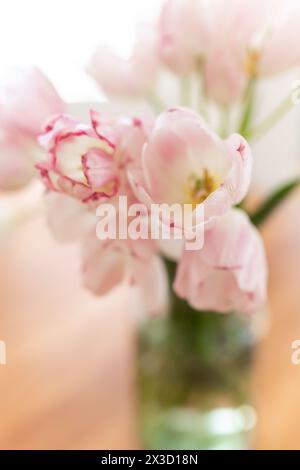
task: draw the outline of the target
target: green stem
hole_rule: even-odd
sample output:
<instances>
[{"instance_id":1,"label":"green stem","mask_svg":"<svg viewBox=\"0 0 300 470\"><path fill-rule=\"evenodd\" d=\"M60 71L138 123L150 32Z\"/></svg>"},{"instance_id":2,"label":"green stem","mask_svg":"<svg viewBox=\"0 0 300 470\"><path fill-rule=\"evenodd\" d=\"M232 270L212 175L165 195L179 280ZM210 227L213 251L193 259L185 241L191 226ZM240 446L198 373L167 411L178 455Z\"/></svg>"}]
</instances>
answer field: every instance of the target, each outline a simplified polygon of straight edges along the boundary
<instances>
[{"instance_id":1,"label":"green stem","mask_svg":"<svg viewBox=\"0 0 300 470\"><path fill-rule=\"evenodd\" d=\"M245 132L245 137L252 140L254 139L256 140L260 138L264 135L288 113L291 110L293 103L291 96L290 95L284 99L275 110L256 127L249 129Z\"/></svg>"},{"instance_id":2,"label":"green stem","mask_svg":"<svg viewBox=\"0 0 300 470\"><path fill-rule=\"evenodd\" d=\"M251 122L253 111L254 101L256 86L256 78L252 77L249 81L245 96L245 103L243 111L240 122L239 131L240 134L244 136L246 135Z\"/></svg>"},{"instance_id":3,"label":"green stem","mask_svg":"<svg viewBox=\"0 0 300 470\"><path fill-rule=\"evenodd\" d=\"M291 192L297 188L300 184L300 178L292 181L280 188L276 190L268 197L254 214L252 214L251 219L254 225L259 226L264 222L279 205L281 203L289 196Z\"/></svg>"},{"instance_id":4,"label":"green stem","mask_svg":"<svg viewBox=\"0 0 300 470\"><path fill-rule=\"evenodd\" d=\"M147 101L153 110L155 114L160 114L165 108L165 107L162 101L159 96L154 93L150 93L147 97Z\"/></svg>"},{"instance_id":5,"label":"green stem","mask_svg":"<svg viewBox=\"0 0 300 470\"><path fill-rule=\"evenodd\" d=\"M198 102L198 110L201 116L208 121L208 98L206 90L204 85L203 74L203 63L204 62L200 61L199 62L196 69L196 78L198 86L198 96L197 94Z\"/></svg>"},{"instance_id":6,"label":"green stem","mask_svg":"<svg viewBox=\"0 0 300 470\"><path fill-rule=\"evenodd\" d=\"M170 314L167 318L167 327L169 344L171 348L171 356L174 364L174 355L177 369L183 359L189 371L194 363L197 371L200 364L208 371L213 371L220 376L225 387L232 387L233 383L227 379L236 373L238 367L240 371L244 370L250 359L252 345L255 338L251 334L247 316L234 313L223 314L218 312L198 311L192 308L185 300L178 298L172 288L171 295L172 302ZM174 261L165 260L171 287L176 274L177 265ZM169 348L166 339L163 346Z\"/></svg>"},{"instance_id":7,"label":"green stem","mask_svg":"<svg viewBox=\"0 0 300 470\"><path fill-rule=\"evenodd\" d=\"M191 94L191 83L190 76L185 76L181 78L180 89L181 87L181 105L184 106L188 107L190 106Z\"/></svg>"},{"instance_id":8,"label":"green stem","mask_svg":"<svg viewBox=\"0 0 300 470\"><path fill-rule=\"evenodd\" d=\"M220 129L219 133L222 138L224 138L228 137L229 121L229 109L227 106L223 106L220 110Z\"/></svg>"}]
</instances>

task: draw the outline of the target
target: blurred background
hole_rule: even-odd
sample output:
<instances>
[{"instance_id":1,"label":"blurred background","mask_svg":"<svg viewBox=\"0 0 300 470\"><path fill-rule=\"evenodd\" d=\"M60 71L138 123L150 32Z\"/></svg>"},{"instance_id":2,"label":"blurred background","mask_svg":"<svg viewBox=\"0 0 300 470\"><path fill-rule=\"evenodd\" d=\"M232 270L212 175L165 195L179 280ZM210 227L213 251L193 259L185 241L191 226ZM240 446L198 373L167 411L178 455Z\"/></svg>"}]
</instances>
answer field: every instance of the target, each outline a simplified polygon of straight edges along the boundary
<instances>
[{"instance_id":1,"label":"blurred background","mask_svg":"<svg viewBox=\"0 0 300 470\"><path fill-rule=\"evenodd\" d=\"M0 449L134 449L140 445L136 425L135 368L136 306L132 304L126 289L122 288L103 299L97 299L80 287L78 246L57 244L52 238L43 217L35 217L7 238L0 248L0 339L6 343L7 365L0 365ZM77 114L83 113L88 103L101 103L106 99L85 72L86 62L97 43L109 43L126 58L133 43L136 22L154 19L161 4L161 0L88 0L84 2L65 0L11 0L0 3L0 88L6 79L9 68L36 65L51 79L61 96ZM253 387L258 410L258 428L255 446L260 449L300 449L300 367L291 363L292 342L300 338L300 240L300 193L296 192L280 208L263 228L270 268L270 329L256 353ZM255 172L253 194L260 197L276 185L298 174L300 166L300 107L295 106L289 115L255 147ZM291 78L286 76L262 86L262 114L273 107L273 96L278 101L291 89ZM11 196L1 195L0 210L27 198L35 198L40 189L35 187Z\"/></svg>"},{"instance_id":2,"label":"blurred background","mask_svg":"<svg viewBox=\"0 0 300 470\"><path fill-rule=\"evenodd\" d=\"M127 57L133 44L136 24L141 21L154 19L158 12L162 0L145 1L131 0L124 2L120 0L86 0L83 5L80 1L60 0L28 0L25 5L21 0L4 1L1 7L0 32L1 43L0 48L1 63L0 68L0 79L2 83L7 74L8 67L22 67L33 64L42 69L53 83L66 102L91 101L99 100L101 96L94 82L88 78L84 70L88 60L96 45L106 43L114 47L123 57Z\"/></svg>"}]
</instances>

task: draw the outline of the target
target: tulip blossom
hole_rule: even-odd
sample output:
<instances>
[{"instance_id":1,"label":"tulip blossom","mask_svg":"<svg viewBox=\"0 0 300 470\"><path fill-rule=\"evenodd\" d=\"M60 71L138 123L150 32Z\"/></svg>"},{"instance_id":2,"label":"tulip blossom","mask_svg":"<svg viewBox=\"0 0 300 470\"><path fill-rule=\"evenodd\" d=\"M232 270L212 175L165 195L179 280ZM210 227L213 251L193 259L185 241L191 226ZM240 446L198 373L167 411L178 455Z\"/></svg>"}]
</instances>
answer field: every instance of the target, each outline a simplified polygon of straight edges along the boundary
<instances>
[{"instance_id":1,"label":"tulip blossom","mask_svg":"<svg viewBox=\"0 0 300 470\"><path fill-rule=\"evenodd\" d=\"M211 97L222 104L227 105L242 99L245 93L247 83L251 78L276 75L300 64L299 30L300 12L300 7L287 1L279 0L266 0L262 2L258 0L231 0L215 4L214 19L214 25L211 36L211 40L207 47L207 54L204 66L204 77L206 90Z\"/></svg>"},{"instance_id":2,"label":"tulip blossom","mask_svg":"<svg viewBox=\"0 0 300 470\"><path fill-rule=\"evenodd\" d=\"M29 182L34 173L34 165L40 155L41 151L36 139L42 128L49 116L63 111L64 105L62 101L49 81L37 68L18 73L17 80L9 82L4 92L4 104L1 109L0 118L0 123L2 130L2 134L0 138L0 188L13 190L21 188Z\"/></svg>"},{"instance_id":3,"label":"tulip blossom","mask_svg":"<svg viewBox=\"0 0 300 470\"><path fill-rule=\"evenodd\" d=\"M216 47L208 56L205 64L204 73L204 77L205 89L208 95L221 105L226 106L238 101L244 96L248 81L247 77L239 63L230 50L226 50Z\"/></svg>"},{"instance_id":4,"label":"tulip blossom","mask_svg":"<svg viewBox=\"0 0 300 470\"><path fill-rule=\"evenodd\" d=\"M99 240L93 233L90 237L86 238L83 247L83 259L82 268L84 285L97 295L103 295L107 293L114 287L123 282L127 282L130 285L134 285L141 281L145 273L146 268L151 264L155 250L155 244L150 240L145 241L143 240L138 241L126 240Z\"/></svg>"},{"instance_id":5,"label":"tulip blossom","mask_svg":"<svg viewBox=\"0 0 300 470\"><path fill-rule=\"evenodd\" d=\"M155 314L162 313L167 305L168 288L165 267L162 261L156 254L157 248L153 241L149 240L98 240L93 233L83 240L82 274L84 286L94 294L100 296L107 294L120 285L123 284L135 289L139 295L144 309L149 313Z\"/></svg>"},{"instance_id":6,"label":"tulip blossom","mask_svg":"<svg viewBox=\"0 0 300 470\"><path fill-rule=\"evenodd\" d=\"M280 1L280 7L277 11L277 16L275 19L261 35L258 39L259 43L256 50L258 55L257 71L260 76L268 76L284 72L296 66L300 66L300 49L299 45L300 35L299 31L300 17L300 8L299 4L293 7L286 2Z\"/></svg>"},{"instance_id":7,"label":"tulip blossom","mask_svg":"<svg viewBox=\"0 0 300 470\"><path fill-rule=\"evenodd\" d=\"M148 132L148 125L137 119L120 119L115 121L102 118L98 113L91 111L91 126L82 125L66 115L58 116L48 124L44 133L40 137L40 141L47 151L47 160L39 163L37 167L48 189L66 194L86 203L95 203L110 200L121 192L127 194L129 187L127 182L125 169L130 166L134 167L136 162L139 157Z\"/></svg>"},{"instance_id":8,"label":"tulip blossom","mask_svg":"<svg viewBox=\"0 0 300 470\"><path fill-rule=\"evenodd\" d=\"M128 97L139 97L149 94L153 89L158 74L159 64L157 49L157 38L154 29L148 25L144 25L138 33L134 47L131 56L128 60L123 59L114 53L109 47L103 46L99 46L92 57L88 66L88 72L108 95L112 95Z\"/></svg>"},{"instance_id":9,"label":"tulip blossom","mask_svg":"<svg viewBox=\"0 0 300 470\"><path fill-rule=\"evenodd\" d=\"M157 255L158 246L151 240L125 240L97 239L96 234L96 220L95 212L92 207L64 194L49 192L46 196L46 212L48 224L54 237L61 243L78 241L82 248L82 277L84 286L94 294L99 296L107 294L112 290L122 284L126 284L138 294L142 310L155 314L164 312L167 306L168 286L166 272L163 262Z\"/></svg>"},{"instance_id":10,"label":"tulip blossom","mask_svg":"<svg viewBox=\"0 0 300 470\"><path fill-rule=\"evenodd\" d=\"M180 75L184 75L189 74L195 70L198 64L200 64L205 54L205 50L210 36L211 20L210 16L211 8L210 2L205 0L167 0L163 6L159 20L158 28L159 32L159 52L163 63L172 70Z\"/></svg>"},{"instance_id":11,"label":"tulip blossom","mask_svg":"<svg viewBox=\"0 0 300 470\"><path fill-rule=\"evenodd\" d=\"M203 249L197 252L184 252L178 266L174 287L175 292L178 296L186 299L193 308L206 311L229 312L235 311L249 313L261 307L266 297L266 289L267 269L263 244L259 234L244 212L238 209L233 209L222 217L214 221L214 224L205 232L205 243Z\"/></svg>"},{"instance_id":12,"label":"tulip blossom","mask_svg":"<svg viewBox=\"0 0 300 470\"><path fill-rule=\"evenodd\" d=\"M136 174L132 173L130 178L134 192L138 199L146 204L171 204L190 205L195 214L203 209L205 223L215 218L222 215L244 198L249 188L252 166L252 157L250 149L246 141L239 134L232 135L228 140L223 140L213 133L197 113L184 108L177 108L164 112L156 121L154 128L144 149L142 157L142 172Z\"/></svg>"},{"instance_id":13,"label":"tulip blossom","mask_svg":"<svg viewBox=\"0 0 300 470\"><path fill-rule=\"evenodd\" d=\"M64 104L51 83L37 68L17 72L15 77L6 85L4 96L4 106L1 115L1 123L5 128L13 131L17 131L31 138L37 137L46 121L48 121L50 116L63 112L64 108Z\"/></svg>"}]
</instances>

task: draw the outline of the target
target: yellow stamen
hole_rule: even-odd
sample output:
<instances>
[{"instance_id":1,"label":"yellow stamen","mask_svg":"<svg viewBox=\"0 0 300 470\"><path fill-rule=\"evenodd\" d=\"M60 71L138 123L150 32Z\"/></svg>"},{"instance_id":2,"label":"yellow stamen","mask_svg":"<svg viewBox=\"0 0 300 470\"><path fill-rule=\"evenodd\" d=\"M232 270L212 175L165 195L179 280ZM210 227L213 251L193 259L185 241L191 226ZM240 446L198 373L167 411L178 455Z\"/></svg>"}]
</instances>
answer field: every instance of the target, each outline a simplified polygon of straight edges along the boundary
<instances>
[{"instance_id":1,"label":"yellow stamen","mask_svg":"<svg viewBox=\"0 0 300 470\"><path fill-rule=\"evenodd\" d=\"M250 49L247 54L244 64L244 68L246 73L249 77L254 77L257 75L258 71L258 64L261 56L261 52L257 49Z\"/></svg>"},{"instance_id":2,"label":"yellow stamen","mask_svg":"<svg viewBox=\"0 0 300 470\"><path fill-rule=\"evenodd\" d=\"M207 168L204 168L202 176L200 178L198 175L192 174L189 178L187 188L187 203L192 204L194 208L199 204L205 201L208 196L219 187L217 179L212 176Z\"/></svg>"}]
</instances>

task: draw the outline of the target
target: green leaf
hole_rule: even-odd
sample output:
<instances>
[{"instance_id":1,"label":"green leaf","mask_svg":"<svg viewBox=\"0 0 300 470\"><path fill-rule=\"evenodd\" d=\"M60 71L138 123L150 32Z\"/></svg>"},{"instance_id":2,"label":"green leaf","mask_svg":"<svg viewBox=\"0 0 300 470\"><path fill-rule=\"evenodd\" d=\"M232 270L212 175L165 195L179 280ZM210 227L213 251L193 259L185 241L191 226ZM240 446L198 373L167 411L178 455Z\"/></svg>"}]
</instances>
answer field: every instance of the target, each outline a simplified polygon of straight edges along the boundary
<instances>
[{"instance_id":1,"label":"green leaf","mask_svg":"<svg viewBox=\"0 0 300 470\"><path fill-rule=\"evenodd\" d=\"M254 225L259 226L263 223L282 202L289 196L292 191L298 187L300 183L300 179L296 179L281 187L273 192L262 204L256 212L250 217Z\"/></svg>"}]
</instances>

